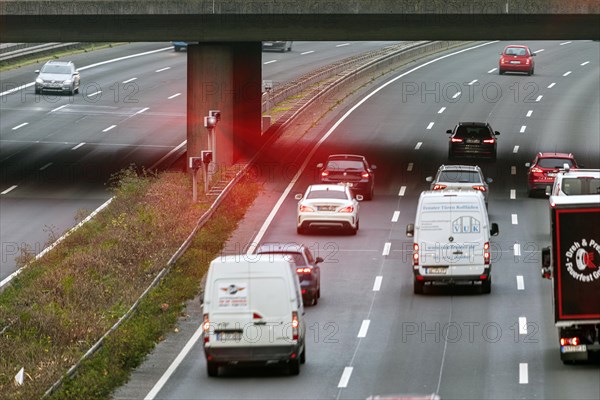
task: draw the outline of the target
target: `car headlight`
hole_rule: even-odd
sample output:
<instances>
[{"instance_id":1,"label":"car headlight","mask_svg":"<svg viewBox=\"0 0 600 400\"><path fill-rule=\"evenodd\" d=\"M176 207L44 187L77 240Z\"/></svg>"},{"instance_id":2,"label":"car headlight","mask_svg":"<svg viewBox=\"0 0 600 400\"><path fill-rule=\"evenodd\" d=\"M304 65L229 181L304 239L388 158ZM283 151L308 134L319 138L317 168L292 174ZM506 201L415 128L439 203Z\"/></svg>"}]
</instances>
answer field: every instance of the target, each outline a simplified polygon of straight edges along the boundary
<instances>
[{"instance_id":1,"label":"car headlight","mask_svg":"<svg viewBox=\"0 0 600 400\"><path fill-rule=\"evenodd\" d=\"M67 80L63 81L63 84L68 85L72 83L72 80Z\"/></svg>"},{"instance_id":2,"label":"car headlight","mask_svg":"<svg viewBox=\"0 0 600 400\"><path fill-rule=\"evenodd\" d=\"M36 77L36 83L41 84L44 82L43 79L38 77L37 79Z\"/></svg>"}]
</instances>

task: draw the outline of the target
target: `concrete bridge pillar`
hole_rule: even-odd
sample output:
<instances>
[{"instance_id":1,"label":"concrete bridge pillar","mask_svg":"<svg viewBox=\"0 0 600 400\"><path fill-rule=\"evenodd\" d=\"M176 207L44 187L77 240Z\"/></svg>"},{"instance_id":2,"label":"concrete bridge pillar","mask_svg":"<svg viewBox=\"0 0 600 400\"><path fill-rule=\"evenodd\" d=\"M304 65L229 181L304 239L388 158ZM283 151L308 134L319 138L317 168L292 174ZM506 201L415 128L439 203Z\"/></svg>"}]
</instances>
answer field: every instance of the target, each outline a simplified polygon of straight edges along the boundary
<instances>
[{"instance_id":1,"label":"concrete bridge pillar","mask_svg":"<svg viewBox=\"0 0 600 400\"><path fill-rule=\"evenodd\" d=\"M213 158L219 166L229 166L241 159L250 158L262 144L261 133L261 93L262 71L261 42L229 42L225 43L202 43L195 45L188 45L187 84L187 146L188 156L200 156L200 151L208 149L208 131L204 126L204 116L209 116L209 110L221 110L221 119L216 126L216 151L213 151Z\"/></svg>"}]
</instances>

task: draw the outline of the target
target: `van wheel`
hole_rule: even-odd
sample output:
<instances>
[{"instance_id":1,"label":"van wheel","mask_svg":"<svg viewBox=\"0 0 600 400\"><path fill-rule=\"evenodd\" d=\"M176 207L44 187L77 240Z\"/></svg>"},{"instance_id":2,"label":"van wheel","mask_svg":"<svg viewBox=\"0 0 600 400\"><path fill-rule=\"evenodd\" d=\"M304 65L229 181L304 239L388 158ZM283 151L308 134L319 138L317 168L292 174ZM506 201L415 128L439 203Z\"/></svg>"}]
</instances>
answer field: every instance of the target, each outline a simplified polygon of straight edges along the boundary
<instances>
[{"instance_id":1,"label":"van wheel","mask_svg":"<svg viewBox=\"0 0 600 400\"><path fill-rule=\"evenodd\" d=\"M487 294L491 293L491 280L492 282L491 275L487 280L483 281L482 282L481 291L483 294Z\"/></svg>"},{"instance_id":2,"label":"van wheel","mask_svg":"<svg viewBox=\"0 0 600 400\"><path fill-rule=\"evenodd\" d=\"M209 377L218 377L219 367L218 363L214 361L207 361L207 373Z\"/></svg>"},{"instance_id":3,"label":"van wheel","mask_svg":"<svg viewBox=\"0 0 600 400\"><path fill-rule=\"evenodd\" d=\"M299 356L301 357L290 361L289 364L289 374L292 375L299 375L300 371L300 367L301 359L299 359L303 356Z\"/></svg>"},{"instance_id":4,"label":"van wheel","mask_svg":"<svg viewBox=\"0 0 600 400\"><path fill-rule=\"evenodd\" d=\"M304 348L300 356L300 362L301 364L305 364L306 362L306 354L305 356L306 349Z\"/></svg>"},{"instance_id":5,"label":"van wheel","mask_svg":"<svg viewBox=\"0 0 600 400\"><path fill-rule=\"evenodd\" d=\"M424 282L420 281L419 281L416 279L414 279L414 286L413 288L414 294L423 294L424 288Z\"/></svg>"},{"instance_id":6,"label":"van wheel","mask_svg":"<svg viewBox=\"0 0 600 400\"><path fill-rule=\"evenodd\" d=\"M320 290L320 286L317 290L317 298L320 298L321 297Z\"/></svg>"}]
</instances>

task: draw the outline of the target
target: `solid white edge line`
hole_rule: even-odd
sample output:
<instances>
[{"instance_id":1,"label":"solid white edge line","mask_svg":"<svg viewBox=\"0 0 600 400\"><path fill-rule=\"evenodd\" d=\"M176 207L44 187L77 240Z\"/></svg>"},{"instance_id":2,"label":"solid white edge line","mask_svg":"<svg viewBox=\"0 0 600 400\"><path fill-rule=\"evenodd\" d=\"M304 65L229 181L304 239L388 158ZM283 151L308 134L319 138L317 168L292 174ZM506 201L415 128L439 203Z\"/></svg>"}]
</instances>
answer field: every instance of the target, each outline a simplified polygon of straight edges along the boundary
<instances>
[{"instance_id":1,"label":"solid white edge line","mask_svg":"<svg viewBox=\"0 0 600 400\"><path fill-rule=\"evenodd\" d=\"M400 214L400 211L396 210L398 211L394 211L391 221L392 222L398 222Z\"/></svg>"},{"instance_id":2,"label":"solid white edge line","mask_svg":"<svg viewBox=\"0 0 600 400\"><path fill-rule=\"evenodd\" d=\"M357 336L358 338L362 338L366 337L370 323L370 320L363 320L358 334Z\"/></svg>"},{"instance_id":3,"label":"solid white edge line","mask_svg":"<svg viewBox=\"0 0 600 400\"><path fill-rule=\"evenodd\" d=\"M170 152L165 155L150 167L149 170L153 170L157 168L158 164L159 165L166 159L179 150L184 146L187 144L187 140L185 140L177 146L170 151Z\"/></svg>"},{"instance_id":4,"label":"solid white edge line","mask_svg":"<svg viewBox=\"0 0 600 400\"><path fill-rule=\"evenodd\" d=\"M137 112L136 113L136 114L140 114L145 112L145 111L149 110L149 107L146 107L142 109Z\"/></svg>"},{"instance_id":5,"label":"solid white edge line","mask_svg":"<svg viewBox=\"0 0 600 400\"><path fill-rule=\"evenodd\" d=\"M527 335L527 321L526 317L519 317L519 323L518 321L519 329L519 334L522 335Z\"/></svg>"},{"instance_id":6,"label":"solid white edge line","mask_svg":"<svg viewBox=\"0 0 600 400\"><path fill-rule=\"evenodd\" d=\"M171 376L182 362L193 347L196 342L198 341L202 334L202 329L203 328L199 327L188 341L185 346L168 368L165 372L156 383L150 391L144 398L144 400L153 400L160 391L164 386Z\"/></svg>"},{"instance_id":7,"label":"solid white edge line","mask_svg":"<svg viewBox=\"0 0 600 400\"><path fill-rule=\"evenodd\" d=\"M521 247L519 243L515 243L513 247L514 256L521 256Z\"/></svg>"},{"instance_id":8,"label":"solid white edge line","mask_svg":"<svg viewBox=\"0 0 600 400\"><path fill-rule=\"evenodd\" d=\"M388 256L390 253L391 246L391 242L387 242L384 244L384 248L382 254L384 256Z\"/></svg>"},{"instance_id":9,"label":"solid white edge line","mask_svg":"<svg viewBox=\"0 0 600 400\"><path fill-rule=\"evenodd\" d=\"M398 195L400 196L404 196L405 195L406 187L407 186L401 186L400 190Z\"/></svg>"},{"instance_id":10,"label":"solid white edge line","mask_svg":"<svg viewBox=\"0 0 600 400\"><path fill-rule=\"evenodd\" d=\"M311 159L321 145L337 128L345 120L358 108L381 90L410 74L431 64L458 54L499 42L498 39L494 41L486 42L475 46L459 50L455 52L447 54L424 63L408 70L387 81L364 97L342 115L325 134L314 146L307 156L305 160L284 191L266 219L248 249L247 254L253 254L257 245L261 240L282 204L286 197L287 197Z\"/></svg>"},{"instance_id":11,"label":"solid white edge line","mask_svg":"<svg viewBox=\"0 0 600 400\"><path fill-rule=\"evenodd\" d=\"M526 363L520 363L519 366L519 384L528 384L528 364Z\"/></svg>"},{"instance_id":12,"label":"solid white edge line","mask_svg":"<svg viewBox=\"0 0 600 400\"><path fill-rule=\"evenodd\" d=\"M514 199L512 200L516 199L516 190L514 189L510 189L510 199Z\"/></svg>"},{"instance_id":13,"label":"solid white edge line","mask_svg":"<svg viewBox=\"0 0 600 400\"><path fill-rule=\"evenodd\" d=\"M353 371L353 367L345 367L342 375L338 384L338 388L346 388L350 379L351 375Z\"/></svg>"},{"instance_id":14,"label":"solid white edge line","mask_svg":"<svg viewBox=\"0 0 600 400\"><path fill-rule=\"evenodd\" d=\"M348 46L351 44L349 43L344 43L336 45L336 47L341 47Z\"/></svg>"},{"instance_id":15,"label":"solid white edge line","mask_svg":"<svg viewBox=\"0 0 600 400\"><path fill-rule=\"evenodd\" d=\"M524 284L524 279L522 275L518 275L517 277L516 275L517 285L517 290L523 290L525 289Z\"/></svg>"},{"instance_id":16,"label":"solid white edge line","mask_svg":"<svg viewBox=\"0 0 600 400\"><path fill-rule=\"evenodd\" d=\"M12 186L0 193L0 195L4 195L10 192L16 188L18 187L18 185L14 185ZM0 286L1 288L1 284Z\"/></svg>"},{"instance_id":17,"label":"solid white edge line","mask_svg":"<svg viewBox=\"0 0 600 400\"><path fill-rule=\"evenodd\" d=\"M573 42L571 41L567 41L559 44L561 46L565 45L570 44Z\"/></svg>"},{"instance_id":18,"label":"solid white edge line","mask_svg":"<svg viewBox=\"0 0 600 400\"><path fill-rule=\"evenodd\" d=\"M513 225L517 225L518 223L518 218L517 214L511 214L511 221Z\"/></svg>"},{"instance_id":19,"label":"solid white edge line","mask_svg":"<svg viewBox=\"0 0 600 400\"><path fill-rule=\"evenodd\" d=\"M382 283L383 276L376 276L373 287L372 291L380 291Z\"/></svg>"}]
</instances>

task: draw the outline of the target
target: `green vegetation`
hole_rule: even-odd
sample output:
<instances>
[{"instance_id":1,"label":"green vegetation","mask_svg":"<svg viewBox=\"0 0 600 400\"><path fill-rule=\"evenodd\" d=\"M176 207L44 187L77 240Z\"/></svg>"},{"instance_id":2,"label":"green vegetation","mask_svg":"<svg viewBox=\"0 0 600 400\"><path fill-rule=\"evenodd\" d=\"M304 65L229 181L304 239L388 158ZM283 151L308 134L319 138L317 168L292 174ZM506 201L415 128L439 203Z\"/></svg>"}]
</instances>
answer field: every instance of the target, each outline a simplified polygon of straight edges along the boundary
<instances>
[{"instance_id":1,"label":"green vegetation","mask_svg":"<svg viewBox=\"0 0 600 400\"><path fill-rule=\"evenodd\" d=\"M105 210L70 236L41 260L31 263L0 296L0 347L0 391L2 399L38 399L63 374L123 315L146 288L193 229L198 219L209 205L206 201L195 204L191 202L191 180L187 174L166 172L156 176L143 173L139 175L131 168L120 173L113 182L114 200ZM201 278L206 271L209 263L220 251L258 192L258 185L248 179L240 182L209 222L197 234L191 247L173 267L170 272L140 305L136 312L109 338L95 355L85 362L73 379L69 379L51 399L107 399L112 391L127 380L129 374L144 358L147 353L173 328L187 301L198 294ZM21 367L26 368L24 386L16 387L12 379Z\"/></svg>"}]
</instances>

